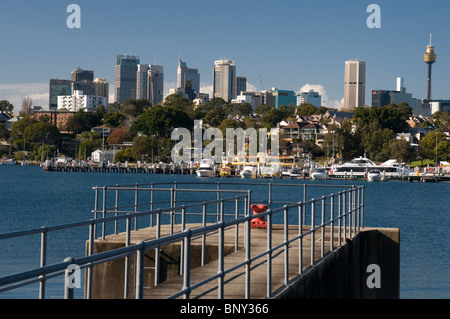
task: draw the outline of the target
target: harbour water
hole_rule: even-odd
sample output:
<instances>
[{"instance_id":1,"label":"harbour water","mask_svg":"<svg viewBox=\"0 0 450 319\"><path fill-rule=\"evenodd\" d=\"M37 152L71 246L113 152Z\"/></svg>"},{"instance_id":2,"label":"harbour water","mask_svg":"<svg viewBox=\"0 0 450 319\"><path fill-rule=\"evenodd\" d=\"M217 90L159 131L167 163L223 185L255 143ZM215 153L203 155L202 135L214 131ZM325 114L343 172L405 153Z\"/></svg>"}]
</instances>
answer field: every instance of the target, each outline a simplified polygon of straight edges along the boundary
<instances>
[{"instance_id":1,"label":"harbour water","mask_svg":"<svg viewBox=\"0 0 450 319\"><path fill-rule=\"evenodd\" d=\"M396 181L370 183L361 181L321 181L299 180L279 180L280 183L356 185L362 184L366 185L365 198L365 227L387 227L400 228L401 248L401 268L400 295L401 299L450 299L450 238L448 234L450 223L450 183L412 183ZM93 186L117 185L127 185L139 183L217 181L221 178L200 179L194 175L168 175L107 173L44 172L41 167L30 166L2 165L0 169L0 233L39 228L45 226L59 225L91 219L94 200ZM39 235L28 238L0 241L0 277L39 266ZM59 262L68 256L83 255L85 242L88 237L87 229L50 235L48 263ZM21 298L32 299L37 298L36 285L9 292L0 293L0 299ZM61 298L61 277L47 288L47 298ZM279 190L278 195L275 188L273 198L280 197L288 199L291 195ZM229 181L245 182L246 180L230 178Z\"/></svg>"}]
</instances>

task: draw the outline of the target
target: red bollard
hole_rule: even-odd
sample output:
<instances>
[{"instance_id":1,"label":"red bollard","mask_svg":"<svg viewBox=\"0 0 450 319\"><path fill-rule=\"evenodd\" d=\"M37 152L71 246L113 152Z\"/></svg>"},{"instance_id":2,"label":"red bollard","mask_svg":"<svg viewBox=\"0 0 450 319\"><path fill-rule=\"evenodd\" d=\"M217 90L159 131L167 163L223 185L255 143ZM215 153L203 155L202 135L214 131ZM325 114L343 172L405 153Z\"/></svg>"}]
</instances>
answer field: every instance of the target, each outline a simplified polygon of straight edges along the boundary
<instances>
[{"instance_id":1,"label":"red bollard","mask_svg":"<svg viewBox=\"0 0 450 319\"><path fill-rule=\"evenodd\" d=\"M264 217L261 217L255 218L251 220L251 228L261 228L266 229L267 227L267 222ZM259 204L257 205L252 205L250 206L253 211L253 215L254 215L265 212L268 208L268 206L266 205Z\"/></svg>"}]
</instances>

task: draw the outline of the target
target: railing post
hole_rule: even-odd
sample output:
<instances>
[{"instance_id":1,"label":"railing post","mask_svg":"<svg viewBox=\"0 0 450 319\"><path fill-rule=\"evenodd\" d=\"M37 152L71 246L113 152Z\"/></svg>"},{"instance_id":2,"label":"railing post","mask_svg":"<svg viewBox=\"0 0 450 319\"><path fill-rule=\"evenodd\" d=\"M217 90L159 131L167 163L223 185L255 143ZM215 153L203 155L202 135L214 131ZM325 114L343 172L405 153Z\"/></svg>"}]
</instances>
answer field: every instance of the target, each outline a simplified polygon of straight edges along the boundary
<instances>
[{"instance_id":1,"label":"railing post","mask_svg":"<svg viewBox=\"0 0 450 319\"><path fill-rule=\"evenodd\" d=\"M250 197L251 191L248 191L247 199L246 204L246 216L247 218L245 224L245 261L245 299L250 299L250 284L251 276L250 271L251 273L251 241L250 236L251 238L251 216L250 211L251 199Z\"/></svg>"},{"instance_id":2,"label":"railing post","mask_svg":"<svg viewBox=\"0 0 450 319\"><path fill-rule=\"evenodd\" d=\"M284 253L285 257L284 268L284 276L285 286L289 286L289 236L288 231L289 233L288 220L288 207L286 204L284 207Z\"/></svg>"},{"instance_id":3,"label":"railing post","mask_svg":"<svg viewBox=\"0 0 450 319\"><path fill-rule=\"evenodd\" d=\"M219 226L219 236L218 257L218 299L224 299L224 226L225 224L223 220L222 220Z\"/></svg>"},{"instance_id":4,"label":"railing post","mask_svg":"<svg viewBox=\"0 0 450 319\"><path fill-rule=\"evenodd\" d=\"M202 242L201 261L201 266L203 266L206 262L206 234L202 234ZM203 219L203 227L207 226L206 225L206 220L207 206L206 202L203 202L203 207L202 211Z\"/></svg>"},{"instance_id":5,"label":"railing post","mask_svg":"<svg viewBox=\"0 0 450 319\"><path fill-rule=\"evenodd\" d=\"M86 295L86 299L92 299L92 280L93 268L91 265L87 267L86 290L87 288ZM89 226L89 233L88 254L86 255L90 256L93 255L94 249L94 233L95 221L92 221Z\"/></svg>"},{"instance_id":6,"label":"railing post","mask_svg":"<svg viewBox=\"0 0 450 319\"><path fill-rule=\"evenodd\" d=\"M129 272L130 264L129 255L125 256L125 260L124 287L124 298L128 298L129 294ZM125 244L127 248L130 245L131 231L131 215L127 213L126 224L126 240Z\"/></svg>"},{"instance_id":7,"label":"railing post","mask_svg":"<svg viewBox=\"0 0 450 319\"><path fill-rule=\"evenodd\" d=\"M238 251L239 247L239 224L236 224L235 227L235 251ZM239 217L239 196L237 196L235 202L235 219L237 220Z\"/></svg>"},{"instance_id":8,"label":"railing post","mask_svg":"<svg viewBox=\"0 0 450 319\"><path fill-rule=\"evenodd\" d=\"M342 197L342 193L340 190L338 193L338 228L339 226L338 233L338 237L339 237L338 241L338 245L340 248L342 241L342 206L341 201Z\"/></svg>"},{"instance_id":9,"label":"railing post","mask_svg":"<svg viewBox=\"0 0 450 319\"><path fill-rule=\"evenodd\" d=\"M322 207L321 226L322 231L321 236L321 258L325 257L324 256L325 246L325 200L326 202L325 196L323 196L321 202L322 200Z\"/></svg>"},{"instance_id":10,"label":"railing post","mask_svg":"<svg viewBox=\"0 0 450 319\"><path fill-rule=\"evenodd\" d=\"M272 288L272 213L271 208L269 208L269 212L266 216L267 220L267 269L267 298L271 298Z\"/></svg>"},{"instance_id":11,"label":"railing post","mask_svg":"<svg viewBox=\"0 0 450 319\"><path fill-rule=\"evenodd\" d=\"M361 227L364 228L364 208L365 204L364 200L365 201L364 197L365 187L363 187L365 186L361 187L361 204L360 202L361 208Z\"/></svg>"},{"instance_id":12,"label":"railing post","mask_svg":"<svg viewBox=\"0 0 450 319\"><path fill-rule=\"evenodd\" d=\"M330 251L333 251L334 249L334 199L335 195L333 194L331 194L330 199Z\"/></svg>"},{"instance_id":13,"label":"railing post","mask_svg":"<svg viewBox=\"0 0 450 319\"><path fill-rule=\"evenodd\" d=\"M95 189L95 193L94 210L94 219L96 220L98 217L98 197L99 189L97 185L94 189ZM97 225L95 224L94 230L95 238L97 238Z\"/></svg>"},{"instance_id":14,"label":"railing post","mask_svg":"<svg viewBox=\"0 0 450 319\"><path fill-rule=\"evenodd\" d=\"M117 218L118 214L119 196L119 185L116 184L117 189L116 187L115 198L115 215ZM118 220L115 220L114 233L115 234L119 233L118 232Z\"/></svg>"},{"instance_id":15,"label":"railing post","mask_svg":"<svg viewBox=\"0 0 450 319\"><path fill-rule=\"evenodd\" d=\"M106 216L106 196L107 186L103 187L103 193L102 216L104 219ZM102 222L102 238L104 241L106 236L105 232L106 230L105 227L105 222Z\"/></svg>"},{"instance_id":16,"label":"railing post","mask_svg":"<svg viewBox=\"0 0 450 319\"><path fill-rule=\"evenodd\" d=\"M136 272L135 283L136 281L135 288L135 298L138 299L143 299L144 277L145 255L144 257L145 251L145 246L143 241L139 241L135 246L139 247L136 251Z\"/></svg>"},{"instance_id":17,"label":"railing post","mask_svg":"<svg viewBox=\"0 0 450 319\"><path fill-rule=\"evenodd\" d=\"M70 283L70 276L72 275L73 271L71 271L70 266L71 265L75 263L75 259L72 257L68 257L63 261L69 263L69 266L65 268L65 273L64 284L65 282L64 289L64 299L74 299L74 288L73 284Z\"/></svg>"},{"instance_id":18,"label":"railing post","mask_svg":"<svg viewBox=\"0 0 450 319\"><path fill-rule=\"evenodd\" d=\"M156 287L159 283L160 267L160 248L156 246L155 251L155 262L154 260L155 266L155 279L154 277ZM161 210L159 209L157 210L156 221L157 225L156 226L156 239L159 239L161 234L160 222L161 218Z\"/></svg>"},{"instance_id":19,"label":"railing post","mask_svg":"<svg viewBox=\"0 0 450 319\"><path fill-rule=\"evenodd\" d=\"M41 238L41 246L40 263L40 267L44 267L46 265L47 253L47 236L48 232L46 227L42 227ZM45 295L46 279L45 275L41 275L43 276L40 276L40 282L39 299L45 299Z\"/></svg>"},{"instance_id":20,"label":"railing post","mask_svg":"<svg viewBox=\"0 0 450 319\"><path fill-rule=\"evenodd\" d=\"M314 265L315 262L314 257L315 251L314 253L315 245L315 219L315 199L312 199L311 208L311 266Z\"/></svg>"},{"instance_id":21,"label":"railing post","mask_svg":"<svg viewBox=\"0 0 450 319\"><path fill-rule=\"evenodd\" d=\"M184 299L189 299L190 295L190 271L191 249L191 239L192 233L191 229L187 229L186 232L184 239L184 248L183 269L184 267L183 274L184 274L183 281L183 290L187 290L187 291L184 295Z\"/></svg>"},{"instance_id":22,"label":"railing post","mask_svg":"<svg viewBox=\"0 0 450 319\"><path fill-rule=\"evenodd\" d=\"M138 212L139 200L139 193L138 189L139 185L137 183L135 186L135 203L134 205L135 209L134 210L136 214ZM135 216L134 221L134 230L137 230L138 228L138 220L137 216Z\"/></svg>"},{"instance_id":23,"label":"railing post","mask_svg":"<svg viewBox=\"0 0 450 319\"><path fill-rule=\"evenodd\" d=\"M304 222L303 217L304 211L303 204L304 203L300 202L298 204L299 212L298 210L299 220L299 273L300 275L303 274L303 224Z\"/></svg>"}]
</instances>

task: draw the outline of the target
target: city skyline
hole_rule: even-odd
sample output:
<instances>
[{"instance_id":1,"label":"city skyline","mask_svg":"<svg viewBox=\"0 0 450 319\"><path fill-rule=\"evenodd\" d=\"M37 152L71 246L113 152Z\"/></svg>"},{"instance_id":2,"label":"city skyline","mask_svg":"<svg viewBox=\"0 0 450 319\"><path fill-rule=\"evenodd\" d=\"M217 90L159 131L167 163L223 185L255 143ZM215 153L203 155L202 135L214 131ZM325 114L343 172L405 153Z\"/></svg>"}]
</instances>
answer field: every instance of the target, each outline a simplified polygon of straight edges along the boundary
<instances>
[{"instance_id":1,"label":"city skyline","mask_svg":"<svg viewBox=\"0 0 450 319\"><path fill-rule=\"evenodd\" d=\"M394 90L397 77L403 77L407 88L414 98L425 98L427 86L427 66L422 60L431 33L438 58L433 67L432 98L437 99L449 99L447 73L450 68L450 45L447 40L450 27L445 14L450 4L438 2L433 6L416 1L348 1L344 3L322 0L313 3L290 1L275 4L267 1L229 2L227 8L209 1L197 1L187 4L180 1L143 3L132 0L126 3L111 1L74 1L81 7L81 29L69 29L66 25L68 2L46 1L23 5L20 1L0 5L0 21L3 43L0 62L0 99L6 99L14 104L16 112L20 110L22 99L28 96L44 107L48 104L48 84L50 79L70 79L70 72L78 67L95 72L95 77L105 78L110 84L109 97L114 93L114 68L116 56L122 54L138 55L143 63L164 65L165 93L176 87L178 62L180 58L191 68L197 69L201 77L200 92L212 94L214 60L231 59L235 61L238 75L247 77L248 89L277 89L297 91L313 89L321 94L323 104L329 107L343 106L345 61L356 59L366 61L366 104L370 105L368 98L372 90ZM381 7L381 28L370 29L365 22L371 14L365 11L372 2ZM154 32L149 33L147 26L148 12L152 12L152 23L162 25ZM75 47L69 43L81 43Z\"/></svg>"}]
</instances>

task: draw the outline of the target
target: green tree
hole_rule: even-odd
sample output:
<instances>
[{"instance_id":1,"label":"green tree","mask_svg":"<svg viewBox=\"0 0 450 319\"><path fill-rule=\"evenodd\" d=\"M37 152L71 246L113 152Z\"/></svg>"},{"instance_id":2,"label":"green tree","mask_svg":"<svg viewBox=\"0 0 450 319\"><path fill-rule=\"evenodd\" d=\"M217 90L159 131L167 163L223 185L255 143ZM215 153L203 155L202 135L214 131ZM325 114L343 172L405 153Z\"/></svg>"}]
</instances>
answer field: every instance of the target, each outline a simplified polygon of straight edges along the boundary
<instances>
[{"instance_id":1,"label":"green tree","mask_svg":"<svg viewBox=\"0 0 450 319\"><path fill-rule=\"evenodd\" d=\"M209 111L208 111L204 118L204 122L214 127L218 127L222 122L222 121L226 119L228 115L223 106L219 105L218 105Z\"/></svg>"},{"instance_id":2,"label":"green tree","mask_svg":"<svg viewBox=\"0 0 450 319\"><path fill-rule=\"evenodd\" d=\"M13 112L14 107L9 101L5 100L1 100L0 103L0 113L9 113L9 114Z\"/></svg>"},{"instance_id":3,"label":"green tree","mask_svg":"<svg viewBox=\"0 0 450 319\"><path fill-rule=\"evenodd\" d=\"M131 162L135 161L135 159L133 156L131 147L128 147L116 153L114 157L114 161L117 162L122 162L122 163L126 161Z\"/></svg>"},{"instance_id":4,"label":"green tree","mask_svg":"<svg viewBox=\"0 0 450 319\"><path fill-rule=\"evenodd\" d=\"M309 116L315 114L315 113L317 110L317 108L313 105L309 103L303 103L297 107L297 114L300 116Z\"/></svg>"},{"instance_id":5,"label":"green tree","mask_svg":"<svg viewBox=\"0 0 450 319\"><path fill-rule=\"evenodd\" d=\"M36 123L25 128L23 137L26 141L33 142L42 142L45 144L57 144L61 137L61 135L57 127L51 123L40 121Z\"/></svg>"},{"instance_id":6,"label":"green tree","mask_svg":"<svg viewBox=\"0 0 450 319\"><path fill-rule=\"evenodd\" d=\"M274 108L268 111L263 115L261 120L264 127L268 128L268 129L276 127L278 123L282 121L286 117L286 113L283 110Z\"/></svg>"},{"instance_id":7,"label":"green tree","mask_svg":"<svg viewBox=\"0 0 450 319\"><path fill-rule=\"evenodd\" d=\"M419 148L418 152L419 156L423 159L435 160L436 156L436 149L437 151L438 161L448 159L449 155L448 148L450 147L448 146L449 142L446 139L445 135L441 132L436 130L435 131L431 131L427 133L423 139L419 143Z\"/></svg>"},{"instance_id":8,"label":"green tree","mask_svg":"<svg viewBox=\"0 0 450 319\"><path fill-rule=\"evenodd\" d=\"M118 127L122 126L125 119L125 116L119 111L115 111L113 112L109 112L105 114L103 118L104 120L104 124L108 126L109 127Z\"/></svg>"},{"instance_id":9,"label":"green tree","mask_svg":"<svg viewBox=\"0 0 450 319\"><path fill-rule=\"evenodd\" d=\"M272 107L268 105L262 104L263 105L256 106L255 109L255 114L256 114L262 117L267 112L272 109Z\"/></svg>"},{"instance_id":10,"label":"green tree","mask_svg":"<svg viewBox=\"0 0 450 319\"><path fill-rule=\"evenodd\" d=\"M392 130L385 128L381 128L378 122L376 121L365 125L361 130L361 144L367 154L368 157L375 161L386 161L389 157L389 144L395 136L394 132Z\"/></svg>"},{"instance_id":11,"label":"green tree","mask_svg":"<svg viewBox=\"0 0 450 319\"><path fill-rule=\"evenodd\" d=\"M130 128L130 131L135 133L140 132L148 136L155 135L162 137L170 137L173 128L182 127L189 129L193 128L193 120L183 111L168 107L158 105L150 108L140 115Z\"/></svg>"},{"instance_id":12,"label":"green tree","mask_svg":"<svg viewBox=\"0 0 450 319\"><path fill-rule=\"evenodd\" d=\"M390 158L395 159L400 162L408 162L412 160L415 156L415 152L413 148L408 141L407 141L403 139L392 139L389 144L389 148Z\"/></svg>"}]
</instances>

